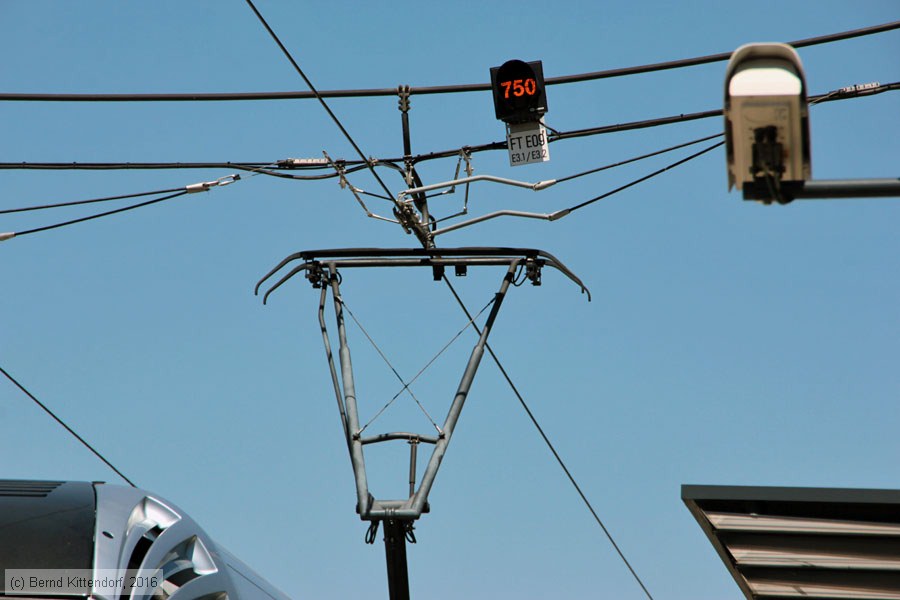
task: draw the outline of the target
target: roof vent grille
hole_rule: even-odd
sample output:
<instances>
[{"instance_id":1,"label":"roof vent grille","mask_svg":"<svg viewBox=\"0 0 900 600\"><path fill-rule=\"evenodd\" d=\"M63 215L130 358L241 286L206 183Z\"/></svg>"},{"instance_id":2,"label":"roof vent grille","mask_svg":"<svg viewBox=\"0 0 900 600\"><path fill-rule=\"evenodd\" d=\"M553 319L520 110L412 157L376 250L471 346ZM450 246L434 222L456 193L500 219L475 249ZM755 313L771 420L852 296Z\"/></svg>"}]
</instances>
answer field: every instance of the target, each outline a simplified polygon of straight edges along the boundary
<instances>
[{"instance_id":1,"label":"roof vent grille","mask_svg":"<svg viewBox=\"0 0 900 600\"><path fill-rule=\"evenodd\" d=\"M184 519L172 509L154 498L146 497L135 506L128 520L126 539L124 543L125 553L122 557L127 581L143 582L148 585L132 587L127 586L120 590L118 599L146 598L154 600L179 600L183 599L200 600L227 600L228 579L220 573L212 555L198 535L200 529L188 518Z\"/></svg>"},{"instance_id":2,"label":"roof vent grille","mask_svg":"<svg viewBox=\"0 0 900 600\"><path fill-rule=\"evenodd\" d=\"M0 480L0 496L11 497L45 497L63 483L58 481L34 481L12 480Z\"/></svg>"}]
</instances>

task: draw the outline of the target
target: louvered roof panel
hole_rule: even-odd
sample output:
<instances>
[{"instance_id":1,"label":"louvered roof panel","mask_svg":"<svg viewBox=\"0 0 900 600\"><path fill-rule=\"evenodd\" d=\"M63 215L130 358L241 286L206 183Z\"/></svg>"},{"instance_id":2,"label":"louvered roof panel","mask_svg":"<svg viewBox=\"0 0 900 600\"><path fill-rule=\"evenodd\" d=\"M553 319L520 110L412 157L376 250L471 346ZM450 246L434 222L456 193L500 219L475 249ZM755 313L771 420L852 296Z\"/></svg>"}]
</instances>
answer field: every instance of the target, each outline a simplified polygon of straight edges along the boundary
<instances>
[{"instance_id":1,"label":"louvered roof panel","mask_svg":"<svg viewBox=\"0 0 900 600\"><path fill-rule=\"evenodd\" d=\"M892 490L684 485L681 498L695 517L748 600L781 600L792 598L842 600L900 600L900 490Z\"/></svg>"}]
</instances>

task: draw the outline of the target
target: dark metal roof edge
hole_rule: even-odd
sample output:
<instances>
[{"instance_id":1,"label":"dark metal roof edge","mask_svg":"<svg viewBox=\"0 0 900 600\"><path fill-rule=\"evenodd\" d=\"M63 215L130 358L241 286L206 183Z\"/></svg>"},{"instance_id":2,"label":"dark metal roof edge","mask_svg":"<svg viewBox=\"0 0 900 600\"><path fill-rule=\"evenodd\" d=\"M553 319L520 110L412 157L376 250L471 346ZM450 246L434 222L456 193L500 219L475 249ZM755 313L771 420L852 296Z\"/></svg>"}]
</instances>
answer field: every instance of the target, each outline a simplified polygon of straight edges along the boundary
<instances>
[{"instance_id":1,"label":"dark metal roof edge","mask_svg":"<svg viewBox=\"0 0 900 600\"><path fill-rule=\"evenodd\" d=\"M900 504L900 490L884 489L852 488L781 487L771 486L744 486L698 485L684 484L681 488L682 501L723 500L746 501L818 502L824 502L876 504Z\"/></svg>"},{"instance_id":2,"label":"dark metal roof edge","mask_svg":"<svg viewBox=\"0 0 900 600\"><path fill-rule=\"evenodd\" d=\"M685 487L703 487L701 486L686 486L682 485L682 499L685 504L698 523L711 544L743 593L748 600L754 600L753 594L746 579L741 575L734 560L730 553L719 540L715 534L712 525L705 517L702 511L693 498L685 498Z\"/></svg>"}]
</instances>

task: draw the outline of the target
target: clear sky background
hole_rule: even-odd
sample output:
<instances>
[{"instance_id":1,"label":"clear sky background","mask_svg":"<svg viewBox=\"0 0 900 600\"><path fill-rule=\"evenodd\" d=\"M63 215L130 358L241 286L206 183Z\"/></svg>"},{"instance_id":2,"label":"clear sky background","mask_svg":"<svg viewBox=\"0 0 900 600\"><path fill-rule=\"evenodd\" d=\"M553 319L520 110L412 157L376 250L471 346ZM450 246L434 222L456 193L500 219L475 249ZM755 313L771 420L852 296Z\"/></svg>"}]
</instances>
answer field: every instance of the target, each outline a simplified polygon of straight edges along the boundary
<instances>
[{"instance_id":1,"label":"clear sky background","mask_svg":"<svg viewBox=\"0 0 900 600\"><path fill-rule=\"evenodd\" d=\"M900 367L898 200L799 201L787 206L761 206L727 192L724 152L720 149L554 223L503 218L439 238L439 244L544 247L569 265L594 292L593 303L557 273L545 272L544 286L513 288L500 314L491 344L600 515L657 600L739 598L739 590L680 499L681 483L898 488ZM186 509L212 536L294 598L387 597L383 545L367 546L316 321L317 294L299 277L262 304L251 292L257 280L288 253L303 249L362 246L415 247L398 226L369 219L335 179L305 183L257 175L222 188L111 217L0 243L0 364L136 481ZM900 4L885 2L479 2L305 3L260 1L259 8L319 89L480 84L506 59L541 60L549 77L725 52L747 42L794 40L897 20ZM642 593L569 484L493 364L484 360L409 554L411 590L417 598L642 598ZM304 85L244 2L50 2L30 0L0 3L0 91L13 92L127 93L304 90ZM0 161L274 161L290 157L357 158L316 101L301 101L215 103L0 103ZM346 302L404 376L411 377L466 321L447 292L426 271L356 272L344 275ZM725 62L683 69L548 88L548 125L562 131L721 108ZM813 171L815 178L898 177L900 93L816 105L811 110ZM0 478L118 481L116 476L7 382L0 381ZM715 119L554 143L549 164L510 168L504 150L476 154L474 172L531 181L555 178L719 132L723 121ZM0 172L0 209L154 190L216 179L231 170ZM503 140L489 93L413 97L410 116L414 154ZM811 95L858 83L900 81L900 32L800 49ZM587 200L692 153L688 149L556 186L540 193L488 184L472 186L470 216L503 209L549 212ZM403 155L397 98L333 99L330 104L367 155L384 158ZM354 325L349 328L362 414L371 416L398 389L394 378ZM468 332L413 387L431 414L442 421L474 337ZM407 472L406 444L370 456L372 488L379 497L403 495ZM19 231L114 208L100 206L0 216L0 231ZM430 425L406 397L372 427L426 431ZM497 289L499 271L455 281L469 307L480 309ZM456 163L452 158L420 165L426 184L451 179ZM461 208L459 192L431 202L445 216ZM395 172L379 171L395 194L404 186ZM360 172L350 182L376 192L376 181ZM389 215L387 202L371 198L374 211Z\"/></svg>"}]
</instances>

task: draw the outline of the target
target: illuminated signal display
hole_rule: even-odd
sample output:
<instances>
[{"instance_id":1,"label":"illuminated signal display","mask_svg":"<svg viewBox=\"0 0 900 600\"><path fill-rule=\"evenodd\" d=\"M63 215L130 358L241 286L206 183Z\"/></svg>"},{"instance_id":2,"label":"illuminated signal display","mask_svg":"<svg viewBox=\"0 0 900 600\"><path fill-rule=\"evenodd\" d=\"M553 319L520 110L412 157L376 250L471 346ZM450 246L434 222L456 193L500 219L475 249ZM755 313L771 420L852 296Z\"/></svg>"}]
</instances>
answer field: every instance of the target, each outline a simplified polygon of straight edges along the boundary
<instances>
[{"instance_id":1,"label":"illuminated signal display","mask_svg":"<svg viewBox=\"0 0 900 600\"><path fill-rule=\"evenodd\" d=\"M540 120L541 116L547 112L547 105L541 60L527 63L520 60L509 60L501 66L490 69L496 118L509 123L519 123Z\"/></svg>"},{"instance_id":2,"label":"illuminated signal display","mask_svg":"<svg viewBox=\"0 0 900 600\"><path fill-rule=\"evenodd\" d=\"M537 85L534 78L528 78L523 80L521 79L502 81L501 80L500 85L503 89L503 95L504 99L509 99L511 94L516 97L520 97L524 95L533 96L537 93Z\"/></svg>"}]
</instances>

